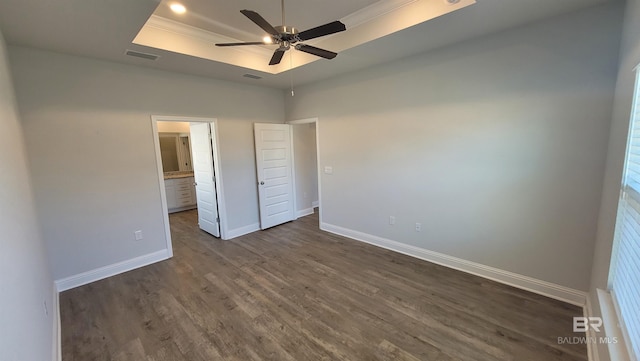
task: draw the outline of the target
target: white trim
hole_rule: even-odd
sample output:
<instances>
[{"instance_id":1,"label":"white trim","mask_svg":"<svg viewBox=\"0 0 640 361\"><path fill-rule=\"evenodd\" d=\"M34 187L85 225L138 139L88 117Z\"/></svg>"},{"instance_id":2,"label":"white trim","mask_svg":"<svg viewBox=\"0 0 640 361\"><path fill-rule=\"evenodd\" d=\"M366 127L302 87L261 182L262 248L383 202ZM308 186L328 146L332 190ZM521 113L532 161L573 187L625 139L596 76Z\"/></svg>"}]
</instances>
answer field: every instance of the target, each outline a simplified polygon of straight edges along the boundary
<instances>
[{"instance_id":1,"label":"white trim","mask_svg":"<svg viewBox=\"0 0 640 361\"><path fill-rule=\"evenodd\" d=\"M55 285L58 292L62 292L74 288L123 273L155 263L171 258L167 249L163 249L152 253L99 268L61 279L55 281Z\"/></svg>"},{"instance_id":2,"label":"white trim","mask_svg":"<svg viewBox=\"0 0 640 361\"><path fill-rule=\"evenodd\" d=\"M158 169L158 178L160 186L162 206L165 228L165 236L167 240L167 246L170 252L171 256L173 256L171 241L169 218L169 212L167 208L166 194L164 186L164 175L162 169L162 161L158 136L157 121L187 122L210 123L213 137L213 150L214 170L216 181L216 188L218 207L218 215L220 219L220 238L224 240L232 238L227 235L228 231L228 222L223 187L223 183L220 166L221 160L217 122L216 118L189 117L185 116L171 116L151 115L151 119L153 130L156 155L156 165Z\"/></svg>"},{"instance_id":3,"label":"white trim","mask_svg":"<svg viewBox=\"0 0 640 361\"><path fill-rule=\"evenodd\" d=\"M304 119L294 120L286 122L286 124L295 125L303 124L307 124L316 123L318 119L319 118L308 118Z\"/></svg>"},{"instance_id":4,"label":"white trim","mask_svg":"<svg viewBox=\"0 0 640 361\"><path fill-rule=\"evenodd\" d=\"M617 361L634 361L635 359L633 352L627 343L625 331L621 324L615 303L612 293L601 289L596 289L597 294L604 327L605 336L611 338L615 337L619 341L616 343L610 343L606 345L610 359Z\"/></svg>"},{"instance_id":5,"label":"white trim","mask_svg":"<svg viewBox=\"0 0 640 361\"><path fill-rule=\"evenodd\" d=\"M310 118L288 121L285 123L289 125L314 124L315 122L316 130L316 155L318 167L317 171L318 183L318 196L320 199L320 184L319 161L319 149L318 126L318 118L316 117L314 118ZM297 198L297 186L295 174L295 159L294 136L294 127L290 127L291 142L292 166L292 181L294 189L293 196L295 209L298 209ZM307 209L299 211L296 211L296 219L314 213L313 208L320 207L320 203L319 200L313 202L312 205L311 212Z\"/></svg>"},{"instance_id":6,"label":"white trim","mask_svg":"<svg viewBox=\"0 0 640 361\"><path fill-rule=\"evenodd\" d=\"M317 173L318 178L317 182L318 186L318 197L317 206L319 209L319 223L322 224L323 222L323 218L322 195L322 174L321 170L322 166L321 163L320 146L320 123L319 118L315 118L316 120L316 147L317 147L316 151ZM313 206L316 207L316 205Z\"/></svg>"},{"instance_id":7,"label":"white trim","mask_svg":"<svg viewBox=\"0 0 640 361\"><path fill-rule=\"evenodd\" d=\"M599 357L598 348L597 344L591 342L587 342L588 360L591 361L600 361ZM592 317L594 316L591 299L588 295L587 297L583 312L585 318ZM592 341L597 336L593 328L590 327L587 332L587 338Z\"/></svg>"},{"instance_id":8,"label":"white trim","mask_svg":"<svg viewBox=\"0 0 640 361\"><path fill-rule=\"evenodd\" d=\"M383 1L379 1L348 15L342 18L341 21L346 25L349 30L377 18L393 12L419 0L385 0Z\"/></svg>"},{"instance_id":9,"label":"white trim","mask_svg":"<svg viewBox=\"0 0 640 361\"><path fill-rule=\"evenodd\" d=\"M308 208L306 209L300 210L296 212L297 218L298 218L310 215L314 213L314 209L312 208Z\"/></svg>"},{"instance_id":10,"label":"white trim","mask_svg":"<svg viewBox=\"0 0 640 361\"><path fill-rule=\"evenodd\" d=\"M152 128L154 145L154 149L156 157L156 165L158 177L158 182L161 199L161 204L163 215L163 222L165 233L165 241L169 257L173 257L173 252L172 243L169 220L169 214L167 206L167 200L162 163L160 144L158 134L159 134L157 124L158 119L152 116Z\"/></svg>"},{"instance_id":11,"label":"white trim","mask_svg":"<svg viewBox=\"0 0 640 361\"><path fill-rule=\"evenodd\" d=\"M226 210L226 204L223 189L223 178L221 174L221 158L219 146L220 143L219 138L219 134L217 124L217 119L216 119L210 123L214 144L212 145L213 149L214 172L218 207L218 216L220 220L220 238L224 240L229 239L227 238L228 220Z\"/></svg>"},{"instance_id":12,"label":"white trim","mask_svg":"<svg viewBox=\"0 0 640 361\"><path fill-rule=\"evenodd\" d=\"M229 230L227 234L228 238L225 238L228 240L245 235L251 233L255 232L260 230L260 225L259 223L255 223L250 225L230 230Z\"/></svg>"},{"instance_id":13,"label":"white trim","mask_svg":"<svg viewBox=\"0 0 640 361\"><path fill-rule=\"evenodd\" d=\"M231 42L243 42L241 40L214 32L205 30L166 18L155 15L151 15L144 27L148 27L200 40L211 44ZM240 29L229 27L228 25L208 19L209 22L213 21L216 26L224 28L225 31L231 31L243 38L255 38L254 34L239 30ZM264 47L255 47L243 47L237 50L247 53L251 53L263 56L271 55L272 51Z\"/></svg>"},{"instance_id":14,"label":"white trim","mask_svg":"<svg viewBox=\"0 0 640 361\"><path fill-rule=\"evenodd\" d=\"M289 124L284 125L288 125L290 137L290 146L291 168L291 183L292 189L293 207L293 220L298 218L296 211L298 207L297 193L296 172L295 159L294 136L294 127Z\"/></svg>"},{"instance_id":15,"label":"white trim","mask_svg":"<svg viewBox=\"0 0 640 361\"><path fill-rule=\"evenodd\" d=\"M461 259L421 248L401 243L380 237L326 223L320 223L320 229L326 231L367 243L420 259L488 279L565 302L579 306L585 306L587 296L586 292L581 291L522 275Z\"/></svg>"},{"instance_id":16,"label":"white trim","mask_svg":"<svg viewBox=\"0 0 640 361\"><path fill-rule=\"evenodd\" d=\"M53 289L53 304L51 308L53 313L53 325L54 333L53 335L52 360L58 361L62 361L61 344L61 323L60 312L59 293L54 282L52 289Z\"/></svg>"}]
</instances>

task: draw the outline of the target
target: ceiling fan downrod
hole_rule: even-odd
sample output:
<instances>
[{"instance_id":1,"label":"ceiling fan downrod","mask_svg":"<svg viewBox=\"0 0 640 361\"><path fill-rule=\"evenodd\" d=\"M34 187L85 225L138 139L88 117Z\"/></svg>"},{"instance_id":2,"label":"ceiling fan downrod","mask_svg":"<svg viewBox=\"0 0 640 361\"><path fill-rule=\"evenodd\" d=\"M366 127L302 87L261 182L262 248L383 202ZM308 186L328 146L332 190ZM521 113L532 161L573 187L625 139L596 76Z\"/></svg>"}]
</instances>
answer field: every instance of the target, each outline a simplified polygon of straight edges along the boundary
<instances>
[{"instance_id":1,"label":"ceiling fan downrod","mask_svg":"<svg viewBox=\"0 0 640 361\"><path fill-rule=\"evenodd\" d=\"M279 43L283 42L285 47L289 49L290 42L292 43L291 39L283 39L282 35L295 35L299 32L296 28L287 26L286 21L285 4L285 0L281 0L282 22L280 26L273 27L281 34L274 40Z\"/></svg>"},{"instance_id":2,"label":"ceiling fan downrod","mask_svg":"<svg viewBox=\"0 0 640 361\"><path fill-rule=\"evenodd\" d=\"M282 26L285 27L286 27L286 22L285 11L284 0L281 0L282 18Z\"/></svg>"}]
</instances>

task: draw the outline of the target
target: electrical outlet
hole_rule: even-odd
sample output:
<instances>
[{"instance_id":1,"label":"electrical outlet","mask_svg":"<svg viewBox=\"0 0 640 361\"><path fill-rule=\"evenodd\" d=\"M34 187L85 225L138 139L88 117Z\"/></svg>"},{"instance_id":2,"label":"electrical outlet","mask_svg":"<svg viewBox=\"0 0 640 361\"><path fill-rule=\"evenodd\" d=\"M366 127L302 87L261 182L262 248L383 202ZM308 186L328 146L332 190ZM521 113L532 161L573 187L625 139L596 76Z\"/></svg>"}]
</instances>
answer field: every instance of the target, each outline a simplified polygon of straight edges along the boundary
<instances>
[{"instance_id":1,"label":"electrical outlet","mask_svg":"<svg viewBox=\"0 0 640 361\"><path fill-rule=\"evenodd\" d=\"M324 173L329 175L333 174L333 167L331 166L325 166L324 169Z\"/></svg>"},{"instance_id":2,"label":"electrical outlet","mask_svg":"<svg viewBox=\"0 0 640 361\"><path fill-rule=\"evenodd\" d=\"M421 232L422 227L421 224L422 223L417 223L416 222L415 227L416 232Z\"/></svg>"},{"instance_id":3,"label":"electrical outlet","mask_svg":"<svg viewBox=\"0 0 640 361\"><path fill-rule=\"evenodd\" d=\"M390 216L389 219L389 224L391 225L395 225L396 221L396 220L395 216Z\"/></svg>"},{"instance_id":4,"label":"electrical outlet","mask_svg":"<svg viewBox=\"0 0 640 361\"><path fill-rule=\"evenodd\" d=\"M140 230L134 232L134 236L136 241L139 241L143 239L142 231Z\"/></svg>"}]
</instances>

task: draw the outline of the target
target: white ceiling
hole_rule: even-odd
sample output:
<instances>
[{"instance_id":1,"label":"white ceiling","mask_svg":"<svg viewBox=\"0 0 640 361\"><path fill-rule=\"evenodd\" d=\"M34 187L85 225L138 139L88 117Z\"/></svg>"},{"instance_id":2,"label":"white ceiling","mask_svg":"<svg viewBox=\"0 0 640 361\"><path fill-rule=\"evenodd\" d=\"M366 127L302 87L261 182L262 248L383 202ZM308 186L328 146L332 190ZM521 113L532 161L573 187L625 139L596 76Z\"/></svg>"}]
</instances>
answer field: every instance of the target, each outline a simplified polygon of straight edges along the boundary
<instances>
[{"instance_id":1,"label":"white ceiling","mask_svg":"<svg viewBox=\"0 0 640 361\"><path fill-rule=\"evenodd\" d=\"M0 0L0 27L8 44L25 46L190 74L285 89L290 85L290 72L296 84L300 85L431 50L436 48L525 24L545 18L606 2L611 0L477 0L476 4L340 52L338 57L330 61L322 59L279 74L270 74L232 65L131 43L153 13L179 21L186 24L241 40L254 41L253 36L262 34L259 28L238 12L244 8L259 12L274 25L280 25L280 0L184 0L189 15L181 18L167 12L166 5L156 0ZM287 0L286 5L287 23L303 30L341 18L375 2L371 0ZM124 55L126 48L162 56L156 62ZM256 80L244 78L245 73L259 74L264 79ZM417 0L418 2L445 1L441 0Z\"/></svg>"}]
</instances>

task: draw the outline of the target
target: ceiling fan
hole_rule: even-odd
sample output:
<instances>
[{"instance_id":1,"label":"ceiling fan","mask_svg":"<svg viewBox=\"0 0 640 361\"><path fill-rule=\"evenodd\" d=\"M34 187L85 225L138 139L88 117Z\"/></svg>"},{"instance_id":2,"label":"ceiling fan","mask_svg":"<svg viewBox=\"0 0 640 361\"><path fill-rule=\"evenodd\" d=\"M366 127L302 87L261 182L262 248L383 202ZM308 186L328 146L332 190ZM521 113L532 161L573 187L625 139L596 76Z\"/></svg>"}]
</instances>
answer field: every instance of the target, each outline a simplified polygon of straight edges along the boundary
<instances>
[{"instance_id":1,"label":"ceiling fan","mask_svg":"<svg viewBox=\"0 0 640 361\"><path fill-rule=\"evenodd\" d=\"M347 30L346 27L342 22L338 21L331 22L311 29L300 32L295 27L286 26L285 15L284 0L281 0L282 14L282 25L274 27L256 12L249 10L241 10L240 12L269 34L262 42L219 43L214 45L222 47L252 45L278 44L279 48L274 53L268 65L275 65L280 63L285 53L293 45L297 50L327 59L332 59L336 57L337 53L323 49L301 43L301 42L312 39Z\"/></svg>"}]
</instances>

